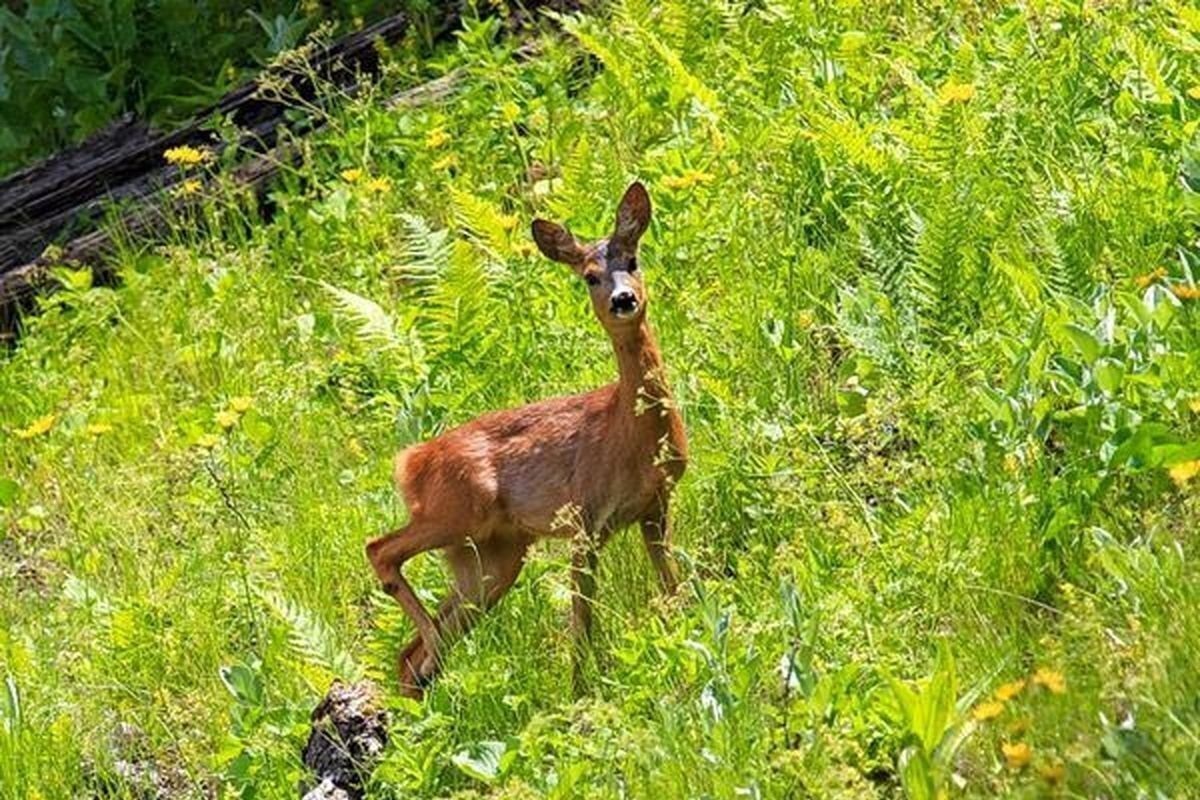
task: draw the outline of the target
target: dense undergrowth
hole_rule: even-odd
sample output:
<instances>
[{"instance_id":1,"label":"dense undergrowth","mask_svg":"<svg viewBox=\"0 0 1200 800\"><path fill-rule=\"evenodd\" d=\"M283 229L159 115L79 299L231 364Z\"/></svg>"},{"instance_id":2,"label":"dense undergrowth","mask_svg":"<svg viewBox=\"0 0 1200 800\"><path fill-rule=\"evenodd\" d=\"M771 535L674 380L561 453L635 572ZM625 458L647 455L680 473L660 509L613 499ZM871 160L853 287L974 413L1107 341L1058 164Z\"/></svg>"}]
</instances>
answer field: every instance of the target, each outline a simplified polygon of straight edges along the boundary
<instances>
[{"instance_id":1,"label":"dense undergrowth","mask_svg":"<svg viewBox=\"0 0 1200 800\"><path fill-rule=\"evenodd\" d=\"M0 5L0 176L80 140L125 112L160 125L171 125L217 100L263 65L318 30L328 35L358 28L386 13L411 8L421 19L430 4L425 0L385 3L375 0L274 0L250 2L243 0L28 0Z\"/></svg>"},{"instance_id":2,"label":"dense undergrowth","mask_svg":"<svg viewBox=\"0 0 1200 800\"><path fill-rule=\"evenodd\" d=\"M308 713L334 677L373 676L392 692L392 656L412 631L365 564L363 541L405 519L388 481L393 450L490 409L593 387L616 374L607 343L570 271L535 254L526 229L533 214L564 220L585 236L605 234L619 193L633 176L650 185L656 216L642 247L652 313L692 441L692 464L675 497L676 536L689 580L678 599L659 599L637 536L617 536L601 556L599 636L587 694L570 694L566 550L540 545L511 595L450 656L445 675L422 705L392 697L392 742L371 783L372 797L1188 797L1200 771L1200 551L1200 356L1197 225L1200 16L1186 3L877 4L626 0L602 18L576 18L523 62L489 23L471 26L433 71L462 70L456 94L434 106L390 112L368 98L347 107L273 195L268 224L234 190L215 185L199 219L181 219L169 247L129 249L120 259L121 288L95 288L71 271L0 369L0 664L0 786L7 797L137 796L127 738L173 792L253 797L295 796ZM437 558L418 559L408 571L429 601L445 587Z\"/></svg>"}]
</instances>

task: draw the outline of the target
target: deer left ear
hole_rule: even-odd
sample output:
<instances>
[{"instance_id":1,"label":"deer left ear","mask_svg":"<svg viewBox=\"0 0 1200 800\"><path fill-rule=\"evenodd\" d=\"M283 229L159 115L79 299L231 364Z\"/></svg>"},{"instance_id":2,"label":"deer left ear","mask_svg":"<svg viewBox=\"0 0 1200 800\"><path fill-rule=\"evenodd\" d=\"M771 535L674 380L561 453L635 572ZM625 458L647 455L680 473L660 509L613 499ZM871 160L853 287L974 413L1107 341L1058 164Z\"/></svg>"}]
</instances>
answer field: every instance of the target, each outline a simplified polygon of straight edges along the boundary
<instances>
[{"instance_id":1,"label":"deer left ear","mask_svg":"<svg viewBox=\"0 0 1200 800\"><path fill-rule=\"evenodd\" d=\"M610 239L610 245L622 252L633 254L636 250L638 242L648 226L651 214L650 198L643 184L636 181L628 187L618 207L614 232Z\"/></svg>"}]
</instances>

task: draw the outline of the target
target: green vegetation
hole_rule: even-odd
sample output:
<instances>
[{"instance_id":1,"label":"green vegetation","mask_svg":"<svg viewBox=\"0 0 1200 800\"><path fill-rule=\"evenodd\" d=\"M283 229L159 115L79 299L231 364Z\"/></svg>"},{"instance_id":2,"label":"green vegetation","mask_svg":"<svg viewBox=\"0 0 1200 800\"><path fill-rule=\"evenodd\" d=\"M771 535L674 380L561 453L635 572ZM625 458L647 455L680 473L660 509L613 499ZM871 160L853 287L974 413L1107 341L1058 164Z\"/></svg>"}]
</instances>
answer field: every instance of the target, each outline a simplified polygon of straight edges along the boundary
<instances>
[{"instance_id":1,"label":"green vegetation","mask_svg":"<svg viewBox=\"0 0 1200 800\"><path fill-rule=\"evenodd\" d=\"M413 632L366 565L363 542L406 517L388 482L393 451L487 410L593 387L616 374L607 343L570 271L535 254L526 227L534 214L564 220L582 235L604 235L620 192L635 175L650 185L656 216L642 248L653 318L689 429L694 460L675 497L676 534L689 580L678 599L659 599L637 535L616 536L602 556L592 690L570 695L567 549L543 544L502 606L452 650L444 676L421 705L392 696L392 741L371 785L372 797L1187 797L1200 777L1200 475L1200 343L1198 291L1200 16L1186 3L875 4L624 0L604 18L575 18L524 62L491 22L472 25L437 69L462 71L456 95L436 106L389 112L367 97L345 109L273 195L274 217L262 224L248 201L218 183L198 219L179 219L171 245L122 254L120 289L98 288L70 270L0 369L0 673L0 786L7 797L136 793L114 764L117 725L136 724L161 771L232 797L294 796L308 714L333 677L371 676L393 692L392 657ZM408 574L430 601L446 586L437 558L417 559Z\"/></svg>"},{"instance_id":2,"label":"green vegetation","mask_svg":"<svg viewBox=\"0 0 1200 800\"><path fill-rule=\"evenodd\" d=\"M398 4L369 0L221 2L214 0L29 0L18 13L0 4L0 175L79 140L126 111L167 125L213 102L259 67L325 23L330 31L343 31L398 5L419 8L429 5L419 0Z\"/></svg>"}]
</instances>

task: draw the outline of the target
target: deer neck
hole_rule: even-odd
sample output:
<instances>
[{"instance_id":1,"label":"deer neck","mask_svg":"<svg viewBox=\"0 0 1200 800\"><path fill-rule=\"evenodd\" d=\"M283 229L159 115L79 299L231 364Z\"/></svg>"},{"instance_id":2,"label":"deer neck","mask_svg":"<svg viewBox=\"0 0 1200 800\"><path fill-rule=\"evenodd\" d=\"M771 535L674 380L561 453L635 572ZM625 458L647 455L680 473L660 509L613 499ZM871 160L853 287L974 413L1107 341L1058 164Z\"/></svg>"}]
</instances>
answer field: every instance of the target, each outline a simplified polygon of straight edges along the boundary
<instances>
[{"instance_id":1,"label":"deer neck","mask_svg":"<svg viewBox=\"0 0 1200 800\"><path fill-rule=\"evenodd\" d=\"M618 409L621 413L639 417L652 407L670 407L670 391L667 381L662 356L648 323L644 317L636 328L612 337L619 373L617 388Z\"/></svg>"}]
</instances>

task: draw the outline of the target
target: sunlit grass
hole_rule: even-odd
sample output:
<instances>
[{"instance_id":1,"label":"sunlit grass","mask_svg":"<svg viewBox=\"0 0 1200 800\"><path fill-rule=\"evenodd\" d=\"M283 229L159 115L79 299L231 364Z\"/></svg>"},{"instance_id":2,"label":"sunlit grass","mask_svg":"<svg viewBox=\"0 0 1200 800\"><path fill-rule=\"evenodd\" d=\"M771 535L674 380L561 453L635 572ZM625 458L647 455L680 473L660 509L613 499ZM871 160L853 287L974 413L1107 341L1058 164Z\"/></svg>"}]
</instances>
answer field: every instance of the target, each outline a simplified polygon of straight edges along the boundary
<instances>
[{"instance_id":1,"label":"sunlit grass","mask_svg":"<svg viewBox=\"0 0 1200 800\"><path fill-rule=\"evenodd\" d=\"M392 659L412 630L367 567L362 543L406 519L389 483L394 450L488 410L596 386L615 377L610 349L570 271L534 255L526 227L535 214L561 220L582 236L606 235L619 192L636 176L649 184L656 212L642 249L653 320L691 437L692 462L675 498L676 535L688 578L679 598L661 600L636 534L617 536L603 554L590 692L571 696L566 548L539 545L512 593L450 656L444 676L421 706L392 697L393 739L371 787L377 797L854 797L1186 794L1200 766L1200 622L1196 550L1200 370L1196 286L1196 28L1180 5L1104 12L1057 3L1001 11L790 5L627 1L603 19L577 19L523 63L493 27L473 26L436 67L464 74L455 95L433 106L387 112L369 98L344 109L270 195L273 217L261 223L246 196L217 179L161 248L130 247L119 257L120 288L96 288L71 272L0 369L0 662L10 688L0 707L0 785L7 796L73 797L120 784L113 732L124 721L144 731L149 759L190 786L220 785L229 796L294 796L308 714L333 678L366 675L393 691ZM415 560L408 575L430 604L446 589L436 558ZM507 754L483 777L460 767L480 752Z\"/></svg>"}]
</instances>

